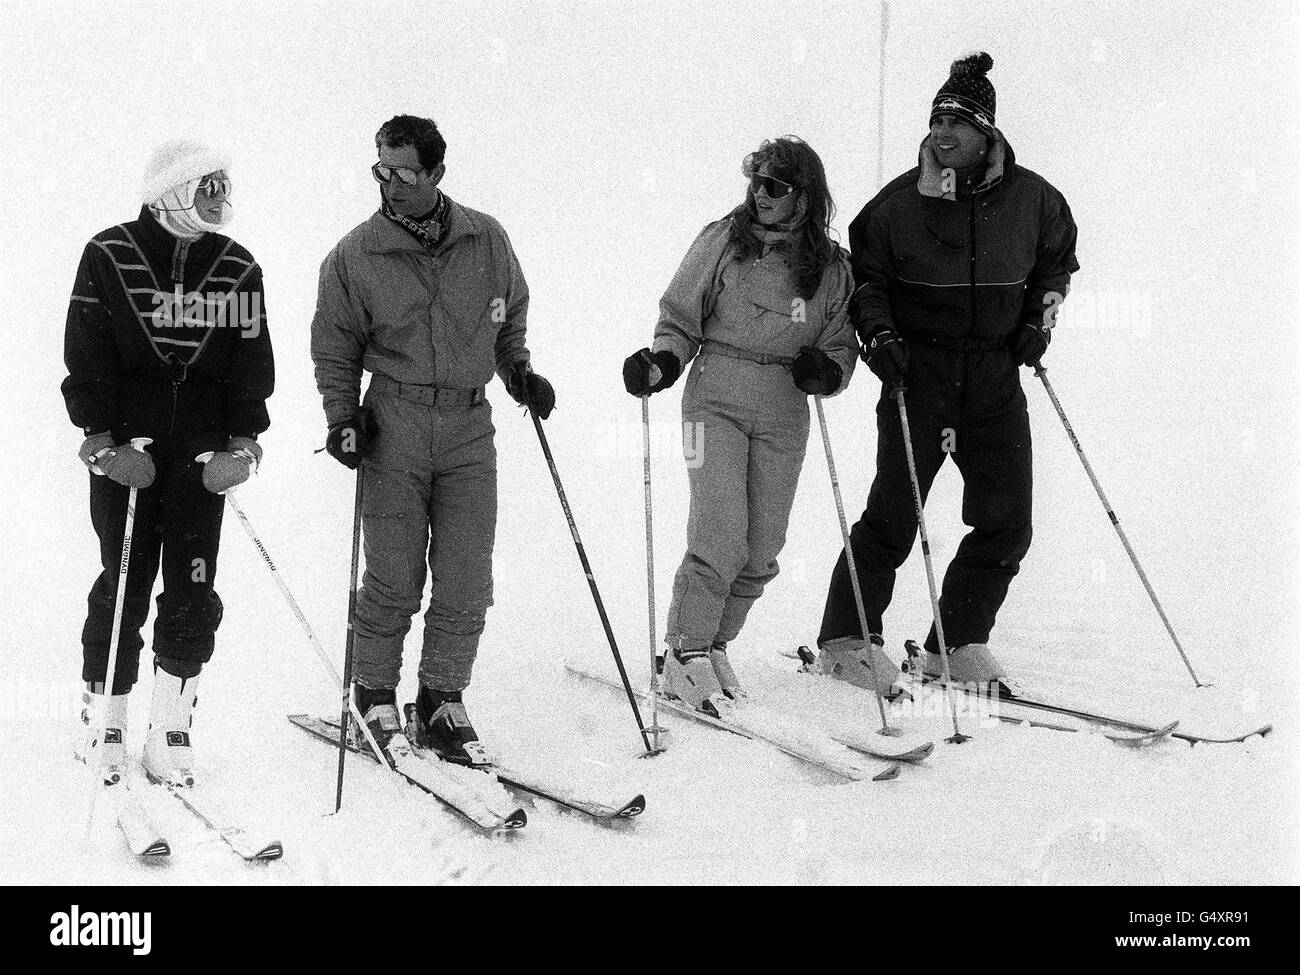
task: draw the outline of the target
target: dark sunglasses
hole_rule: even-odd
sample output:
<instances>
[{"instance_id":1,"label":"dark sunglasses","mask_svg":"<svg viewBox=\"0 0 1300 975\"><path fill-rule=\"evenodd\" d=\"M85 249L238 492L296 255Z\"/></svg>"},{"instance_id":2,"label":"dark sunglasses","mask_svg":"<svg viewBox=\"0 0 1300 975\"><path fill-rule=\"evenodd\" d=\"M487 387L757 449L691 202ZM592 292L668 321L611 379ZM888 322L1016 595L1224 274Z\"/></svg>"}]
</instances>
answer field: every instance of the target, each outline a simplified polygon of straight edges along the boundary
<instances>
[{"instance_id":1,"label":"dark sunglasses","mask_svg":"<svg viewBox=\"0 0 1300 975\"><path fill-rule=\"evenodd\" d=\"M207 176L200 181L197 188L210 197L226 196L230 194L232 186L231 180L227 177Z\"/></svg>"},{"instance_id":2,"label":"dark sunglasses","mask_svg":"<svg viewBox=\"0 0 1300 975\"><path fill-rule=\"evenodd\" d=\"M761 188L770 199L781 199L788 195L796 189L794 185L772 176L764 176L754 172L749 178L749 190L757 196Z\"/></svg>"},{"instance_id":3,"label":"dark sunglasses","mask_svg":"<svg viewBox=\"0 0 1300 975\"><path fill-rule=\"evenodd\" d=\"M390 166L380 163L376 163L370 168L376 181L385 184L389 183L395 176L400 183L409 186L416 185L420 170L403 167Z\"/></svg>"}]
</instances>

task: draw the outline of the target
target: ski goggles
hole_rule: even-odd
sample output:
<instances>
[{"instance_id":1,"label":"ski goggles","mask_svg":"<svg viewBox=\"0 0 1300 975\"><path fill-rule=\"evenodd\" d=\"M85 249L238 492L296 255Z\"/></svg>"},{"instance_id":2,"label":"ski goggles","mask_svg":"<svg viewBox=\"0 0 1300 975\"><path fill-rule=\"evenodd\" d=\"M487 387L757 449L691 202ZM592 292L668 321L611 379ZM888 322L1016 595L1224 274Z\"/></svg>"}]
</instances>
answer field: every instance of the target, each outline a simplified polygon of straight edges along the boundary
<instances>
[{"instance_id":1,"label":"ski goggles","mask_svg":"<svg viewBox=\"0 0 1300 975\"><path fill-rule=\"evenodd\" d=\"M229 177L209 175L199 181L197 189L203 192L209 197L228 196L232 188L232 183Z\"/></svg>"},{"instance_id":2,"label":"ski goggles","mask_svg":"<svg viewBox=\"0 0 1300 975\"><path fill-rule=\"evenodd\" d=\"M796 189L794 185L769 175L765 176L758 173L752 173L749 178L749 190L757 196L761 189L770 199L780 199L786 197Z\"/></svg>"},{"instance_id":3,"label":"ski goggles","mask_svg":"<svg viewBox=\"0 0 1300 975\"><path fill-rule=\"evenodd\" d=\"M412 168L391 166L380 163L376 163L371 167L371 171L376 181L382 184L387 184L395 177L402 185L412 186L416 184L420 171Z\"/></svg>"}]
</instances>

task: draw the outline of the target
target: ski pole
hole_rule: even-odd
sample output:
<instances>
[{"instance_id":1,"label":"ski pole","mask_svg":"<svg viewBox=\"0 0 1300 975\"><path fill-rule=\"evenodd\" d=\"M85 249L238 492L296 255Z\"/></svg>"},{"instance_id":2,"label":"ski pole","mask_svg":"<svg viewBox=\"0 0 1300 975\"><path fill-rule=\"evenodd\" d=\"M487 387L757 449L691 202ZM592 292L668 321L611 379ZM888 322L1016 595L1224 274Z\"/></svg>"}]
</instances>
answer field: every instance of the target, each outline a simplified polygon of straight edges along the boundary
<instances>
[{"instance_id":1,"label":"ski pole","mask_svg":"<svg viewBox=\"0 0 1300 975\"><path fill-rule=\"evenodd\" d=\"M1036 375L1041 381L1062 423L1103 506L1149 597L1197 688L1208 686L1200 681L1153 588L1143 568L1093 470L1053 388L1046 375L1046 368L1039 362L1032 364Z\"/></svg>"},{"instance_id":2,"label":"ski pole","mask_svg":"<svg viewBox=\"0 0 1300 975\"><path fill-rule=\"evenodd\" d=\"M645 505L647 580L649 627L651 719L650 731L654 742L648 754L656 754L664 750L664 746L659 737L667 731L659 725L658 708L660 688L656 640L655 577L654 571L653 548L650 437L649 412L649 393L641 397L642 413L644 489Z\"/></svg>"},{"instance_id":3,"label":"ski pole","mask_svg":"<svg viewBox=\"0 0 1300 975\"><path fill-rule=\"evenodd\" d=\"M638 708L634 694L583 545L560 479L558 471L540 420L530 408L529 412L546 460L580 560L624 688L647 752L653 754L654 750Z\"/></svg>"},{"instance_id":4,"label":"ski pole","mask_svg":"<svg viewBox=\"0 0 1300 975\"><path fill-rule=\"evenodd\" d=\"M355 639L355 618L362 523L361 525L364 484L364 468L359 466L356 472L350 579L342 693L336 797L336 813L340 811L342 803L348 722L350 715L351 686L353 678L353 662Z\"/></svg>"},{"instance_id":5,"label":"ski pole","mask_svg":"<svg viewBox=\"0 0 1300 975\"><path fill-rule=\"evenodd\" d=\"M316 654L324 670L340 693L344 690L343 681L274 563L234 495L234 488L222 493L260 555L305 634L309 645ZM348 694L348 707L353 719L358 725L381 765L387 768L393 768ZM209 451L199 455L196 460L205 464L214 453Z\"/></svg>"},{"instance_id":6,"label":"ski pole","mask_svg":"<svg viewBox=\"0 0 1300 975\"><path fill-rule=\"evenodd\" d=\"M138 488L130 487L128 496L123 539L120 560L108 657L106 667L103 700L97 719L97 727L94 731L94 744L98 747L96 753L96 765L92 770L92 782L86 833L88 839L92 828L95 810L102 781L101 771L103 754L102 743L107 717L107 699L112 696L116 677L116 669L121 630L138 492ZM129 441L133 449L142 450L152 442L151 438L137 437ZM95 464L100 453L91 459L91 470L95 475L106 476Z\"/></svg>"},{"instance_id":7,"label":"ski pole","mask_svg":"<svg viewBox=\"0 0 1300 975\"><path fill-rule=\"evenodd\" d=\"M816 393L814 397L842 539L844 554L854 596L863 640L869 642L869 630L861 588L842 499L838 476L834 461L827 423L824 413L822 395ZM872 683L881 720L880 735L897 735L898 731L888 725L883 698L873 670Z\"/></svg>"},{"instance_id":8,"label":"ski pole","mask_svg":"<svg viewBox=\"0 0 1300 975\"><path fill-rule=\"evenodd\" d=\"M955 704L948 686L951 678L946 641L943 632L938 596L924 516L924 512L904 398L905 386L899 381L890 393L897 401L914 503L918 519L918 525L940 656L944 696L949 705L954 732L946 741L957 744L967 741L970 737L960 732Z\"/></svg>"}]
</instances>

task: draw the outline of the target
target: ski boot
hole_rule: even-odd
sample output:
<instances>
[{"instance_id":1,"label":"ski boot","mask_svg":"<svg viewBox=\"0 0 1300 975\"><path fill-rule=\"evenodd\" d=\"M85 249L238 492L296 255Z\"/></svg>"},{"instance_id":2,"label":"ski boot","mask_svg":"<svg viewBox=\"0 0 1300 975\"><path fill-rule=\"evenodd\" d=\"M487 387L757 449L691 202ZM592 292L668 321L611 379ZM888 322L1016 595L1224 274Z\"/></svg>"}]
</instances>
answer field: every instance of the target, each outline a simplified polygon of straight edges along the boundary
<instances>
[{"instance_id":1,"label":"ski boot","mask_svg":"<svg viewBox=\"0 0 1300 975\"><path fill-rule=\"evenodd\" d=\"M353 688L355 706L380 748L386 750L391 738L402 731L400 718L396 704L396 690L391 688L372 689L355 682ZM354 746L369 755L372 750L364 732L352 723L349 727L349 735Z\"/></svg>"},{"instance_id":2,"label":"ski boot","mask_svg":"<svg viewBox=\"0 0 1300 975\"><path fill-rule=\"evenodd\" d=\"M480 741L467 715L460 692L441 691L421 685L413 710L407 706L408 721L413 717L414 729L410 739L418 747L434 751L442 760L472 767L484 767L492 764L491 757Z\"/></svg>"},{"instance_id":3,"label":"ski boot","mask_svg":"<svg viewBox=\"0 0 1300 975\"><path fill-rule=\"evenodd\" d=\"M98 768L106 785L113 785L124 779L126 767L125 733L127 726L128 694L108 695L102 693L104 685L87 683L83 691L80 725L74 747L74 758L93 768Z\"/></svg>"},{"instance_id":4,"label":"ski boot","mask_svg":"<svg viewBox=\"0 0 1300 975\"><path fill-rule=\"evenodd\" d=\"M710 660L718 683L723 693L737 704L742 705L748 701L748 694L740 683L728 659L726 644L715 642L712 646L710 652Z\"/></svg>"},{"instance_id":5,"label":"ski boot","mask_svg":"<svg viewBox=\"0 0 1300 975\"><path fill-rule=\"evenodd\" d=\"M949 678L956 683L991 685L998 682L1009 692L1014 693L1014 687L1006 671L993 655L987 644L971 643L948 651ZM922 667L924 676L931 678L941 678L943 665L940 655L928 651L924 651ZM916 645L912 644L909 648L909 654Z\"/></svg>"},{"instance_id":6,"label":"ski boot","mask_svg":"<svg viewBox=\"0 0 1300 975\"><path fill-rule=\"evenodd\" d=\"M672 649L666 656L663 677L663 688L666 696L679 700L698 710L717 716L719 715L717 701L727 697L720 683L712 661L712 647L693 650Z\"/></svg>"},{"instance_id":7,"label":"ski boot","mask_svg":"<svg viewBox=\"0 0 1300 975\"><path fill-rule=\"evenodd\" d=\"M198 676L178 677L155 665L155 677L149 727L143 754L144 769L151 779L178 787L189 787L195 784L190 733L197 694Z\"/></svg>"},{"instance_id":8,"label":"ski boot","mask_svg":"<svg viewBox=\"0 0 1300 975\"><path fill-rule=\"evenodd\" d=\"M878 689L882 696L892 699L901 693L900 670L885 653L883 637L871 633L865 642L859 637L841 637L827 641L820 649L816 664L821 673L840 679L865 689Z\"/></svg>"}]
</instances>

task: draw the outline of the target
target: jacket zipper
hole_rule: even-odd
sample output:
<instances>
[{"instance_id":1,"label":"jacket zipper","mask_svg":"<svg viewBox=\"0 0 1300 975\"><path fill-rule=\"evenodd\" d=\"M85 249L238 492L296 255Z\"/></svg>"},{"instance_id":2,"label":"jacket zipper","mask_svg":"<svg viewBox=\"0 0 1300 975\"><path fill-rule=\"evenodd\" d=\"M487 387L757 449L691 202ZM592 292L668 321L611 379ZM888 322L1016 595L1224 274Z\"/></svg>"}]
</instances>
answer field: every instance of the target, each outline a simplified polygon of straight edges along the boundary
<instances>
[{"instance_id":1,"label":"jacket zipper","mask_svg":"<svg viewBox=\"0 0 1300 975\"><path fill-rule=\"evenodd\" d=\"M975 204L977 195L972 191L969 201L969 218L968 233L970 245L969 266L970 284L969 288L970 322L967 335L973 336L976 328L977 316L977 253ZM964 382L968 377L969 362L967 356L962 356L960 360L963 382L960 395L961 409L965 409L966 399L969 392L968 384Z\"/></svg>"},{"instance_id":2,"label":"jacket zipper","mask_svg":"<svg viewBox=\"0 0 1300 975\"><path fill-rule=\"evenodd\" d=\"M969 263L970 285L970 327L967 334L973 334L976 327L976 291L977 255L975 205L976 195L971 193L969 207L969 232L970 248Z\"/></svg>"},{"instance_id":3,"label":"jacket zipper","mask_svg":"<svg viewBox=\"0 0 1300 975\"><path fill-rule=\"evenodd\" d=\"M173 287L173 294L179 287L183 292L185 266L190 242L179 240L174 251L171 272ZM174 435L175 420L178 407L178 393L180 384L183 380L184 374L181 379L172 378L172 404L169 422L168 439L171 440ZM188 362L185 367L187 372Z\"/></svg>"}]
</instances>

